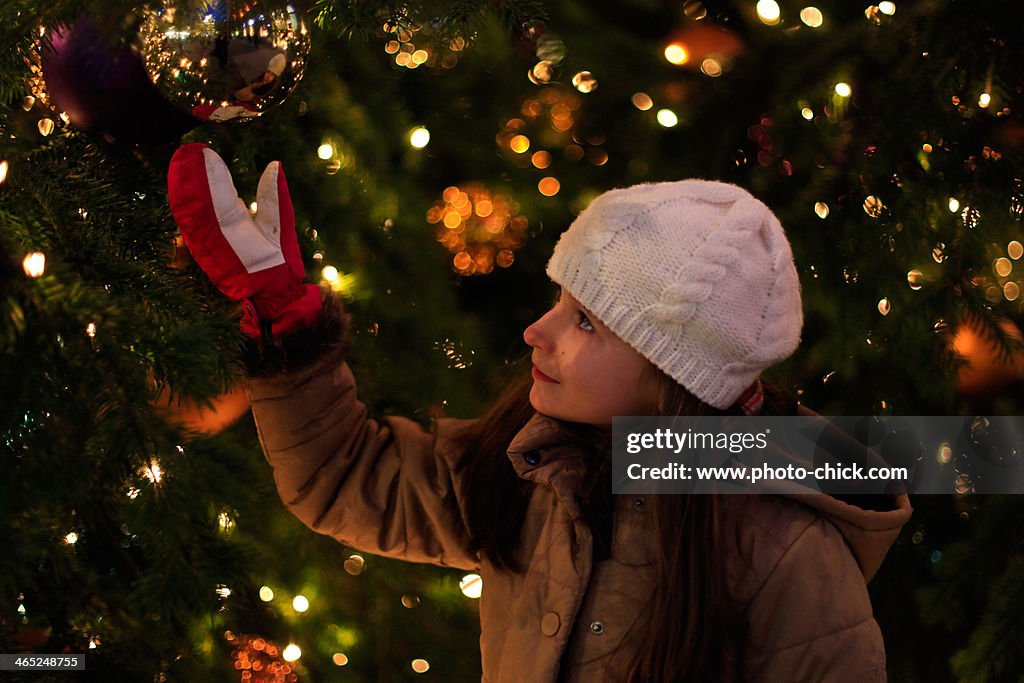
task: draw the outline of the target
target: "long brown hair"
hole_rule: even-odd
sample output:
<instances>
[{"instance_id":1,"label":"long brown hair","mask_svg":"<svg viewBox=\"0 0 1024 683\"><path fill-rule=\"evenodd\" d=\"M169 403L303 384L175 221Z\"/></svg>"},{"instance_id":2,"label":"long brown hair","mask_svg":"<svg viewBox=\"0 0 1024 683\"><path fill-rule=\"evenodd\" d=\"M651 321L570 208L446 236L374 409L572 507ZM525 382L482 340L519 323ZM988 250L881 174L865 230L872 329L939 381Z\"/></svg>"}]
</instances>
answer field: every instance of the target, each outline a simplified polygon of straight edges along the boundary
<instances>
[{"instance_id":1,"label":"long brown hair","mask_svg":"<svg viewBox=\"0 0 1024 683\"><path fill-rule=\"evenodd\" d=\"M645 613L649 615L636 657L629 667L629 682L694 683L721 679L726 642L738 637L727 606L717 495L657 495L648 497L657 540L656 585ZM518 373L488 413L461 434L465 488L469 493L467 509L474 551L480 551L494 566L513 571L522 570L515 559L532 485L517 476L507 455L507 446L535 412L529 403L530 374ZM737 407L721 411L703 402L664 373L657 370L659 415L703 415L740 414ZM593 429L594 450L606 454L595 465L583 493L583 514L590 521L599 514L601 505L611 505L611 475L606 444L597 444L598 432ZM786 414L792 412L792 401L782 392L765 384L764 414Z\"/></svg>"}]
</instances>

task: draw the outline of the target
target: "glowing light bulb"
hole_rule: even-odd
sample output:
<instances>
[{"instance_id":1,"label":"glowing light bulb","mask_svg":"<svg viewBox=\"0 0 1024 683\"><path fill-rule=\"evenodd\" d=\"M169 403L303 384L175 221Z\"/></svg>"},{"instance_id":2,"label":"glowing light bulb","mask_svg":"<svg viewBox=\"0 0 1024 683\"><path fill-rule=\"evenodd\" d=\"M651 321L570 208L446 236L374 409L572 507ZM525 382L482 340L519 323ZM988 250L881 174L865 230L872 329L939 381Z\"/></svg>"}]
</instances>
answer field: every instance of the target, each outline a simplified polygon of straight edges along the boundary
<instances>
[{"instance_id":1,"label":"glowing light bulb","mask_svg":"<svg viewBox=\"0 0 1024 683\"><path fill-rule=\"evenodd\" d=\"M412 129L409 134L409 140L410 144L413 148L420 149L426 147L430 140L430 134L427 128L419 126Z\"/></svg>"},{"instance_id":2,"label":"glowing light bulb","mask_svg":"<svg viewBox=\"0 0 1024 683\"><path fill-rule=\"evenodd\" d=\"M987 108L991 102L991 98L990 94L986 92L981 94L979 98L978 103L979 107L983 108Z\"/></svg>"},{"instance_id":3,"label":"glowing light bulb","mask_svg":"<svg viewBox=\"0 0 1024 683\"><path fill-rule=\"evenodd\" d=\"M45 268L45 255L41 252L31 252L24 257L23 264L23 269L26 275L33 278L37 278L43 275Z\"/></svg>"},{"instance_id":4,"label":"glowing light bulb","mask_svg":"<svg viewBox=\"0 0 1024 683\"><path fill-rule=\"evenodd\" d=\"M948 201L948 207L950 212L955 213L959 210L960 205L959 201L955 198L951 197Z\"/></svg>"},{"instance_id":5,"label":"glowing light bulb","mask_svg":"<svg viewBox=\"0 0 1024 683\"><path fill-rule=\"evenodd\" d=\"M852 90L850 85L844 82L838 82L834 87L835 93L841 97L850 97L852 93Z\"/></svg>"},{"instance_id":6,"label":"glowing light bulb","mask_svg":"<svg viewBox=\"0 0 1024 683\"><path fill-rule=\"evenodd\" d=\"M891 16L895 13L896 9L895 3L888 0L884 0L878 4L878 8L883 14Z\"/></svg>"},{"instance_id":7,"label":"glowing light bulb","mask_svg":"<svg viewBox=\"0 0 1024 683\"><path fill-rule=\"evenodd\" d=\"M820 219L824 219L828 217L829 213L829 208L827 204L823 202L817 202L814 206L815 213Z\"/></svg>"},{"instance_id":8,"label":"glowing light bulb","mask_svg":"<svg viewBox=\"0 0 1024 683\"><path fill-rule=\"evenodd\" d=\"M426 659L414 659L411 663L411 668L417 673L424 673L429 670L430 666Z\"/></svg>"},{"instance_id":9,"label":"glowing light bulb","mask_svg":"<svg viewBox=\"0 0 1024 683\"><path fill-rule=\"evenodd\" d=\"M160 483L162 476L162 470L158 461L154 457L148 465L141 468L140 474L150 480L151 483L156 484Z\"/></svg>"},{"instance_id":10,"label":"glowing light bulb","mask_svg":"<svg viewBox=\"0 0 1024 683\"><path fill-rule=\"evenodd\" d=\"M309 603L308 599L304 596L300 594L295 596L292 604L293 608L296 611L301 613L307 611L309 607Z\"/></svg>"},{"instance_id":11,"label":"glowing light bulb","mask_svg":"<svg viewBox=\"0 0 1024 683\"><path fill-rule=\"evenodd\" d=\"M273 600L274 596L274 592L270 587L266 586L262 586L259 591L259 596L261 600L265 602L269 602Z\"/></svg>"},{"instance_id":12,"label":"glowing light bulb","mask_svg":"<svg viewBox=\"0 0 1024 683\"><path fill-rule=\"evenodd\" d=\"M69 532L64 538L65 542L69 545L73 545L77 542L78 538L77 533L73 532Z\"/></svg>"},{"instance_id":13,"label":"glowing light bulb","mask_svg":"<svg viewBox=\"0 0 1024 683\"><path fill-rule=\"evenodd\" d=\"M339 279L339 274L337 268L329 265L323 268L321 274L322 278L328 282L333 282Z\"/></svg>"},{"instance_id":14,"label":"glowing light bulb","mask_svg":"<svg viewBox=\"0 0 1024 683\"><path fill-rule=\"evenodd\" d=\"M318 157L323 160L327 160L331 159L334 155L334 148L332 144L328 143L323 143L325 144L320 145L317 151Z\"/></svg>"},{"instance_id":15,"label":"glowing light bulb","mask_svg":"<svg viewBox=\"0 0 1024 683\"><path fill-rule=\"evenodd\" d=\"M678 123L678 117L671 109L662 109L657 112L657 117L658 123L664 127L669 128L676 126Z\"/></svg>"},{"instance_id":16,"label":"glowing light bulb","mask_svg":"<svg viewBox=\"0 0 1024 683\"><path fill-rule=\"evenodd\" d=\"M233 530L235 526L235 522L231 516L227 511L221 511L218 515L218 527L221 532L229 532Z\"/></svg>"},{"instance_id":17,"label":"glowing light bulb","mask_svg":"<svg viewBox=\"0 0 1024 683\"><path fill-rule=\"evenodd\" d=\"M801 110L801 114L804 119L808 120L812 120L814 115L812 110L808 107L803 107Z\"/></svg>"},{"instance_id":18,"label":"glowing light bulb","mask_svg":"<svg viewBox=\"0 0 1024 683\"><path fill-rule=\"evenodd\" d=\"M2 184L6 179L9 167L8 161L4 160L0 162L0 184Z\"/></svg>"},{"instance_id":19,"label":"glowing light bulb","mask_svg":"<svg viewBox=\"0 0 1024 683\"><path fill-rule=\"evenodd\" d=\"M282 653L282 658L290 662L296 661L302 656L301 650L298 646L292 643L285 647Z\"/></svg>"},{"instance_id":20,"label":"glowing light bulb","mask_svg":"<svg viewBox=\"0 0 1024 683\"><path fill-rule=\"evenodd\" d=\"M776 0L758 0L756 7L756 12L760 20L767 25L774 25L779 23L781 15L781 10Z\"/></svg>"},{"instance_id":21,"label":"glowing light bulb","mask_svg":"<svg viewBox=\"0 0 1024 683\"><path fill-rule=\"evenodd\" d=\"M688 61L689 55L685 47L678 43L672 43L665 48L664 53L666 60L675 65L683 65Z\"/></svg>"}]
</instances>

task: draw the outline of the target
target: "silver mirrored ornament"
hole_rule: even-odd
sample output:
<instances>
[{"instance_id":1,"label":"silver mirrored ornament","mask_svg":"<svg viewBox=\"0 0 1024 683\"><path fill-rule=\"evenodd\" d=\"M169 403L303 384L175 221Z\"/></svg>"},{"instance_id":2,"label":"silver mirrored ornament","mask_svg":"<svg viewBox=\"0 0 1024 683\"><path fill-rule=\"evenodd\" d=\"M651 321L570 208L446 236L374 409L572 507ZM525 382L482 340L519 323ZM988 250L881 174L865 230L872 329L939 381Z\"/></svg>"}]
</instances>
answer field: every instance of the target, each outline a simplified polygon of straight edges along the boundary
<instances>
[{"instance_id":1,"label":"silver mirrored ornament","mask_svg":"<svg viewBox=\"0 0 1024 683\"><path fill-rule=\"evenodd\" d=\"M303 76L310 47L310 38L305 18L294 6L282 0L168 0L158 5L150 5L141 10L140 49L149 78L169 100L198 118L213 121L242 120L255 117L282 102L294 89Z\"/></svg>"}]
</instances>

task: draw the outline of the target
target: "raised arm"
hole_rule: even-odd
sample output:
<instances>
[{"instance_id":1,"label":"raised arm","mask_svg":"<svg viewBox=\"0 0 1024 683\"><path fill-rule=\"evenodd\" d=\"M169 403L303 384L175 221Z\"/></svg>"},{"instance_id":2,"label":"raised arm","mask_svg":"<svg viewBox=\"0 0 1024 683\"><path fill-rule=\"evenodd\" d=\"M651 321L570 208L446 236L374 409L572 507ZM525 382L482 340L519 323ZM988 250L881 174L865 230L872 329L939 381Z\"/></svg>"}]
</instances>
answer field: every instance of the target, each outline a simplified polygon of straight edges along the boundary
<instances>
[{"instance_id":1,"label":"raised arm","mask_svg":"<svg viewBox=\"0 0 1024 683\"><path fill-rule=\"evenodd\" d=\"M222 293L242 305L241 329L252 339L247 390L267 460L273 467L279 493L287 508L314 530L364 551L396 558L470 569L478 566L478 556L469 550L469 537L455 464L459 456L452 438L466 423L441 419L430 432L404 418L369 419L365 405L356 398L355 380L344 360L345 316L338 301L325 297L319 286L303 283L305 273L297 243L294 215L282 166L273 161L260 179L255 217L238 196L226 165L216 153L201 144L180 147L170 163L168 186L171 209L191 255Z\"/></svg>"},{"instance_id":2,"label":"raised arm","mask_svg":"<svg viewBox=\"0 0 1024 683\"><path fill-rule=\"evenodd\" d=\"M478 568L478 556L469 550L469 530L465 520L460 476L456 467L460 454L452 438L468 421L438 420L431 431L402 417L369 418L367 407L358 400L355 379L344 358L339 305L329 302L318 324L286 340L274 358L251 363L247 389L266 458L273 467L278 492L286 507L310 528L366 552L411 561L470 569ZM281 372L282 357L289 370Z\"/></svg>"}]
</instances>

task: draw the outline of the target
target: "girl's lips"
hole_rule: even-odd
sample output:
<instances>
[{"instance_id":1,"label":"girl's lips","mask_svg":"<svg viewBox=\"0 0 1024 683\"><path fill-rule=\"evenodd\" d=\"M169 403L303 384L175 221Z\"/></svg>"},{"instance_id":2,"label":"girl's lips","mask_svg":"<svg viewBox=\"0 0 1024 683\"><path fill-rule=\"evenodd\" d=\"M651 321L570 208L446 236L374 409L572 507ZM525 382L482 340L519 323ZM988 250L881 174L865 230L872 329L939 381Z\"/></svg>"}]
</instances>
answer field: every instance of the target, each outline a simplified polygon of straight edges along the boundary
<instances>
[{"instance_id":1,"label":"girl's lips","mask_svg":"<svg viewBox=\"0 0 1024 683\"><path fill-rule=\"evenodd\" d=\"M541 381L552 383L560 383L542 372L535 366L533 366L532 371L532 375L534 379Z\"/></svg>"}]
</instances>

